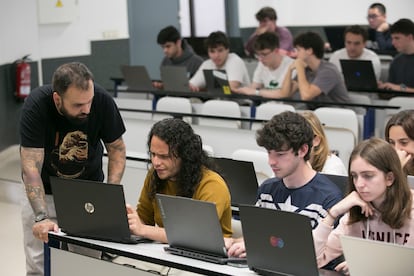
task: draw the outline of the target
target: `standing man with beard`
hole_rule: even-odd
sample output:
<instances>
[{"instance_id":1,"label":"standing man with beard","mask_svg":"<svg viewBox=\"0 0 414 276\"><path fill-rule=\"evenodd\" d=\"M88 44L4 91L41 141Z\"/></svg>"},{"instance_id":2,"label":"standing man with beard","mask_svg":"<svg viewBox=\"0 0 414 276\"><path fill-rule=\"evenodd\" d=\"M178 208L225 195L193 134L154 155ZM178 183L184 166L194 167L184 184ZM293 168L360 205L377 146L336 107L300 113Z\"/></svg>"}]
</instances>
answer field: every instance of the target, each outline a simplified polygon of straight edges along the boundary
<instances>
[{"instance_id":1,"label":"standing man with beard","mask_svg":"<svg viewBox=\"0 0 414 276\"><path fill-rule=\"evenodd\" d=\"M107 179L108 183L120 183L125 167L125 146L121 135L125 132L125 127L117 107L110 95L101 87L94 83L93 76L89 69L82 63L73 62L61 65L55 72L53 76L52 85L47 85L34 89L26 100L23 107L20 128L21 149L20 147L22 177L28 199L23 203L22 214L27 275L44 275L44 270L43 242L48 242L48 231L57 231L56 216L49 177L53 176L101 181L105 178L102 169L103 143L108 153L108 172Z\"/></svg>"}]
</instances>

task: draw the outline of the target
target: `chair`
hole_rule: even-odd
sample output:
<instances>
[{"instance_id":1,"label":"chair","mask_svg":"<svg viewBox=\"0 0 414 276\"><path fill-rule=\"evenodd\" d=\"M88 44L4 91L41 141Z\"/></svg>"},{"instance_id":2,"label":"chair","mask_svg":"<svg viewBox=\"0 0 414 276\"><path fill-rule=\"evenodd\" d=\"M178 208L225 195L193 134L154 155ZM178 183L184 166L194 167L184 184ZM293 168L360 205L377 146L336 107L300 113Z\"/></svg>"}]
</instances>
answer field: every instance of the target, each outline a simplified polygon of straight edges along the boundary
<instances>
[{"instance_id":1,"label":"chair","mask_svg":"<svg viewBox=\"0 0 414 276\"><path fill-rule=\"evenodd\" d=\"M214 100L209 100L204 103L201 108L201 114L206 115L220 116L227 117L241 117L241 111L240 106L236 102L224 100L216 100L212 99ZM212 126L224 127L233 128L240 128L240 121L234 120L217 119L203 118L199 117L199 125Z\"/></svg>"},{"instance_id":2,"label":"chair","mask_svg":"<svg viewBox=\"0 0 414 276\"><path fill-rule=\"evenodd\" d=\"M292 105L271 101L269 102L263 103L257 106L256 109L256 113L255 117L256 119L269 120L275 115L281 113L285 111L290 111L295 112L295 108ZM253 122L251 129L255 130L260 128L262 124L257 122Z\"/></svg>"},{"instance_id":3,"label":"chair","mask_svg":"<svg viewBox=\"0 0 414 276\"><path fill-rule=\"evenodd\" d=\"M113 98L119 109L132 109L130 110L136 109L134 110L139 109L151 111L152 109L152 100L145 99L127 98L122 98L116 97L118 98ZM149 113L145 113L132 111L120 111L120 113L123 119L140 119L151 120L153 114Z\"/></svg>"},{"instance_id":4,"label":"chair","mask_svg":"<svg viewBox=\"0 0 414 276\"><path fill-rule=\"evenodd\" d=\"M406 97L398 96L391 98L388 102L388 106L398 106L401 108L397 109L386 109L386 116L385 125L391 117L395 114L403 110L407 110L414 109L414 97Z\"/></svg>"},{"instance_id":5,"label":"chair","mask_svg":"<svg viewBox=\"0 0 414 276\"><path fill-rule=\"evenodd\" d=\"M157 102L156 107L156 111L172 112L181 113L185 113L192 114L192 106L190 100L190 99L182 97L174 97L167 96L160 98ZM161 119L167 118L174 117L170 115L158 114L154 114L153 116L153 120L158 121L163 120ZM191 123L192 121L192 117L183 117L183 120L187 122L187 123Z\"/></svg>"},{"instance_id":6,"label":"chair","mask_svg":"<svg viewBox=\"0 0 414 276\"><path fill-rule=\"evenodd\" d=\"M314 111L316 115L324 126L327 127L342 128L350 130L354 135L354 140L356 140L360 137L359 134L359 126L358 119L356 114L354 110L349 109L332 107L320 107Z\"/></svg>"},{"instance_id":7,"label":"chair","mask_svg":"<svg viewBox=\"0 0 414 276\"><path fill-rule=\"evenodd\" d=\"M328 144L331 151L335 152L344 164L346 169L348 169L349 158L352 151L356 145L356 138L354 132L349 129L341 127L324 126L324 131L327 138Z\"/></svg>"},{"instance_id":8,"label":"chair","mask_svg":"<svg viewBox=\"0 0 414 276\"><path fill-rule=\"evenodd\" d=\"M335 184L337 185L337 186L341 191L343 196L345 196L347 192L348 182L348 176L338 175L331 174L327 174L321 173L325 176Z\"/></svg>"},{"instance_id":9,"label":"chair","mask_svg":"<svg viewBox=\"0 0 414 276\"><path fill-rule=\"evenodd\" d=\"M361 104L371 105L372 101L370 97L366 95L362 95L355 92L350 91L348 94L351 100L351 102ZM359 124L359 131L360 137L359 135L358 140L360 140L363 138L362 136L365 125L364 124L364 117L366 113L366 109L361 107L356 108L356 110L357 115Z\"/></svg>"},{"instance_id":10,"label":"chair","mask_svg":"<svg viewBox=\"0 0 414 276\"><path fill-rule=\"evenodd\" d=\"M269 164L268 163L268 156L266 152L257 150L241 149L239 149L234 151L232 155L232 159L245 161L249 161L253 162L259 186L264 180L265 180L274 176L274 174Z\"/></svg>"}]
</instances>

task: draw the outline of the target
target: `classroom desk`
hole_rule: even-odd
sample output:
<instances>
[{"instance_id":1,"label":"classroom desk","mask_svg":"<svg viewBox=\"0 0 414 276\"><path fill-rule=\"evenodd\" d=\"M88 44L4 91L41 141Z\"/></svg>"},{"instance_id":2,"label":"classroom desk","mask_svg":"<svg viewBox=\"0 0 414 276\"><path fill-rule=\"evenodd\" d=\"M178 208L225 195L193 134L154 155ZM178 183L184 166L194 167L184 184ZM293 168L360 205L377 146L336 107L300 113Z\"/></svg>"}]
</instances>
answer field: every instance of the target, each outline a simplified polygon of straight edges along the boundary
<instances>
[{"instance_id":1,"label":"classroom desk","mask_svg":"<svg viewBox=\"0 0 414 276\"><path fill-rule=\"evenodd\" d=\"M69 236L63 233L55 233L49 232L49 239L51 243L62 242L79 245L98 250L134 259L139 260L205 275L258 275L247 268L239 268L226 265L220 265L171 254L164 251L165 244L155 243L146 243L130 245ZM121 276L128 275L148 275L144 273L137 274L142 271L120 265L115 263L83 256L52 247L50 249L50 271L53 276L57 275L61 276L68 275L99 275L95 273L100 272L99 276L112 275L116 275ZM327 276L341 275L335 272L324 270L320 270L320 275ZM78 274L83 271L88 272L83 274ZM69 268L69 274L65 274ZM104 274L100 274L103 270Z\"/></svg>"}]
</instances>

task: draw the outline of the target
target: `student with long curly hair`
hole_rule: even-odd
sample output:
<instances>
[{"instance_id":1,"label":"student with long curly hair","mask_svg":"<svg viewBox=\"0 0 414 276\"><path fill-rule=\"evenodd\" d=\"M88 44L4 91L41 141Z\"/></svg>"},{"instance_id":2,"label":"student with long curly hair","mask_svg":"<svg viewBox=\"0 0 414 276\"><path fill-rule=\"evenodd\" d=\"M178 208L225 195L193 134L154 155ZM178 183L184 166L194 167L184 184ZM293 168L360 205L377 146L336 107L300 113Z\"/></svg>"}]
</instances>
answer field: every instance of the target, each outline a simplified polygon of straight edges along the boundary
<instances>
[{"instance_id":1,"label":"student with long curly hair","mask_svg":"<svg viewBox=\"0 0 414 276\"><path fill-rule=\"evenodd\" d=\"M151 167L147 174L136 209L131 206L127 206L129 225L132 233L149 239L166 243L167 239L158 205L155 199L156 193L181 196L206 201L215 202L224 237L231 237L232 233L231 222L231 207L230 194L226 184L222 177L211 169L213 165L209 161L207 154L202 150L202 141L199 135L195 134L190 125L180 119L168 118L154 124L148 136L148 146L151 163Z\"/></svg>"}]
</instances>

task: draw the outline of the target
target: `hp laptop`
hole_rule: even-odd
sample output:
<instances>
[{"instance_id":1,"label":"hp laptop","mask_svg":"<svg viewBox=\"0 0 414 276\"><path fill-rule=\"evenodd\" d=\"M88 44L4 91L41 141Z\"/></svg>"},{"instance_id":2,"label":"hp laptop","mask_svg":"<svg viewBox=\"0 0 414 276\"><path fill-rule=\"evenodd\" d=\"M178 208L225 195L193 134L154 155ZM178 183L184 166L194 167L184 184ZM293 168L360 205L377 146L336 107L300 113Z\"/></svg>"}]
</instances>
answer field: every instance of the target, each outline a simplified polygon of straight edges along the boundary
<instances>
[{"instance_id":1,"label":"hp laptop","mask_svg":"<svg viewBox=\"0 0 414 276\"><path fill-rule=\"evenodd\" d=\"M223 236L215 204L211 202L197 200L182 197L157 194L156 196L169 244L169 246L165 247L165 251L178 255L219 264L226 264L230 262L244 261L247 259L231 258L227 257Z\"/></svg>"},{"instance_id":2,"label":"hp laptop","mask_svg":"<svg viewBox=\"0 0 414 276\"><path fill-rule=\"evenodd\" d=\"M164 91L179 92L190 92L189 85L188 73L186 67L180 66L161 66L160 70L161 78L163 83Z\"/></svg>"},{"instance_id":3,"label":"hp laptop","mask_svg":"<svg viewBox=\"0 0 414 276\"><path fill-rule=\"evenodd\" d=\"M342 71L347 89L350 90L360 91L361 90L377 90L378 86L377 87L377 82L372 63L370 60L340 60Z\"/></svg>"},{"instance_id":4,"label":"hp laptop","mask_svg":"<svg viewBox=\"0 0 414 276\"><path fill-rule=\"evenodd\" d=\"M135 243L149 241L138 236L132 236L130 232L127 217L123 188L122 185L83 180L66 179L55 177L50 177L57 217L59 227L67 234L74 236L124 243Z\"/></svg>"},{"instance_id":5,"label":"hp laptop","mask_svg":"<svg viewBox=\"0 0 414 276\"><path fill-rule=\"evenodd\" d=\"M414 275L414 248L383 242L347 236L341 236L340 238L346 261L349 269L350 275L394 275L405 276Z\"/></svg>"},{"instance_id":6,"label":"hp laptop","mask_svg":"<svg viewBox=\"0 0 414 276\"><path fill-rule=\"evenodd\" d=\"M126 84L127 84L129 90L146 91L152 91L156 90L153 86L149 75L145 67L146 66L139 66L121 65L121 71Z\"/></svg>"},{"instance_id":7,"label":"hp laptop","mask_svg":"<svg viewBox=\"0 0 414 276\"><path fill-rule=\"evenodd\" d=\"M343 26L325 26L324 29L326 37L331 47L332 51L335 51L339 49L344 48L344 35L345 27Z\"/></svg>"},{"instance_id":8,"label":"hp laptop","mask_svg":"<svg viewBox=\"0 0 414 276\"><path fill-rule=\"evenodd\" d=\"M303 215L296 213L253 206L245 205L241 205L239 208L247 256L247 263L250 269L262 275L284 275L307 276L314 276L319 275L316 259L313 241L311 223L309 218Z\"/></svg>"},{"instance_id":9,"label":"hp laptop","mask_svg":"<svg viewBox=\"0 0 414 276\"><path fill-rule=\"evenodd\" d=\"M231 202L232 206L238 206L241 204L245 204L254 205L256 202L256 197L257 193L258 185L256 174L253 163L248 161L235 160L227 158L223 158L213 157L214 162L217 164L219 172L226 182L229 188L231 196Z\"/></svg>"},{"instance_id":10,"label":"hp laptop","mask_svg":"<svg viewBox=\"0 0 414 276\"><path fill-rule=\"evenodd\" d=\"M211 69L204 69L203 72L206 83L206 87L208 92L214 94L222 95L223 94L229 95L231 92L226 72L225 70Z\"/></svg>"}]
</instances>

